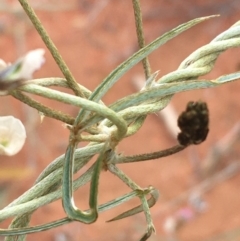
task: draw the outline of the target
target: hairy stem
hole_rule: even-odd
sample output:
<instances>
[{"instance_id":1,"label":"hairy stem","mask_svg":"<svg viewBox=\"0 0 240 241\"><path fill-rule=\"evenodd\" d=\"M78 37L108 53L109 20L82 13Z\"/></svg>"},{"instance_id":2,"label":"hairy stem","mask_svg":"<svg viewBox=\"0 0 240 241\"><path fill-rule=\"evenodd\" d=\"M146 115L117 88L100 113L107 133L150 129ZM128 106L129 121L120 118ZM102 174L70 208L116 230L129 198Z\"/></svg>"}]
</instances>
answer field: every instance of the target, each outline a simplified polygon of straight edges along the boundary
<instances>
[{"instance_id":1,"label":"hairy stem","mask_svg":"<svg viewBox=\"0 0 240 241\"><path fill-rule=\"evenodd\" d=\"M143 30L142 17L142 15L139 0L132 0L134 10L135 22L136 30L137 34L138 42L140 49L144 47L145 47L145 42ZM145 57L142 61L143 66L145 74L145 78L147 79L150 77L151 73L151 69L149 61L147 57Z\"/></svg>"},{"instance_id":2,"label":"hairy stem","mask_svg":"<svg viewBox=\"0 0 240 241\"><path fill-rule=\"evenodd\" d=\"M44 116L45 116L59 120L67 124L72 125L74 122L74 118L68 115L56 110L50 108L32 99L26 95L17 90L11 92L11 95L15 98L44 114Z\"/></svg>"},{"instance_id":3,"label":"hairy stem","mask_svg":"<svg viewBox=\"0 0 240 241\"><path fill-rule=\"evenodd\" d=\"M76 95L85 98L84 94L83 93L79 87L78 84L74 78L68 67L65 62L62 58L53 42L44 28L39 19L35 13L32 7L29 5L27 0L19 0L19 1L35 28L37 30L43 41L49 50L55 61L68 82L69 87L73 90Z\"/></svg>"}]
</instances>

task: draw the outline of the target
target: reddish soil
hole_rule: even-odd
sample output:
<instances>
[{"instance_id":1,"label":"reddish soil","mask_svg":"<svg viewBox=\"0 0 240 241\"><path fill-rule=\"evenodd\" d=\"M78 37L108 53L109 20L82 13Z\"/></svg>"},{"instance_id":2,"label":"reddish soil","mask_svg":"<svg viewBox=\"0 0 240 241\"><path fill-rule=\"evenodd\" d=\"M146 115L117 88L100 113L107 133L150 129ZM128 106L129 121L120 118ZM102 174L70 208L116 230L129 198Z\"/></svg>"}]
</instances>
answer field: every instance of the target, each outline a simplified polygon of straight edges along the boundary
<instances>
[{"instance_id":1,"label":"reddish soil","mask_svg":"<svg viewBox=\"0 0 240 241\"><path fill-rule=\"evenodd\" d=\"M74 10L53 12L39 10L37 13L78 82L92 91L108 73L138 49L131 1L80 1L68 0L69 4L76 4ZM163 225L165 218L187 204L186 200L174 207L165 208L168 202L190 189L199 182L193 169L193 160L204 160L214 144L226 134L240 120L240 104L239 100L240 82L236 82L216 88L187 92L175 95L171 101L178 114L184 109L189 100L196 101L200 99L207 102L210 110L210 132L206 141L199 146L190 148L178 154L162 159L136 164L128 164L119 166L139 185L145 187L152 185L160 190L160 199L151 210L157 234L152 236L150 240L164 240ZM160 70L160 76L176 69L183 59L197 48L207 43L238 20L237 8L232 1L212 1L204 4L199 0L186 7L183 3L149 0L142 1L145 35L148 43L171 28L196 17L220 13L221 17L210 20L195 27L182 34L151 54L150 61L153 71ZM23 150L14 157L1 156L0 195L2 208L27 190L45 167L53 160L65 151L68 140L68 132L60 122L46 117L41 125L36 111L27 107L11 97L2 97L0 108L0 115L13 115L21 119L27 128L28 138ZM217 185L203 196L208 206L206 210L178 228L176 235L180 241L201 241L240 226L240 196L239 191L240 175L235 176ZM99 215L97 223L86 225L77 222L44 232L30 235L27 240L63 241L94 240L138 240L146 228L144 216L140 214L120 221L109 223L104 222L127 208L131 208L134 202ZM1 59L12 61L16 58L21 46L27 51L39 47L46 49L37 33L26 21L10 14L1 13L0 20L3 25L0 40ZM154 115L150 115L139 132L135 136L128 138L121 143L118 150L126 154L134 154L155 151L173 146L177 142L170 135L163 122ZM104 103L109 104L120 98L136 91L132 84L132 79L144 75L140 63L125 75L104 98ZM102 172L100 180L99 202L101 203L126 193L130 190L115 177L107 172ZM212 78L239 70L239 48L228 51L220 57L213 71L207 77ZM48 222L65 216L60 200L37 211L33 216L32 225ZM48 51L46 51L46 64L34 77L55 77L62 76ZM89 185L76 192L75 196L77 207L87 208ZM239 161L239 142L231 151L231 155L224 156L219 170L234 161ZM51 106L75 115L78 109L51 102ZM26 27L25 46L18 42L24 37L17 33L18 38L14 40L13 34L21 26ZM7 227L7 222L3 222L2 227ZM43 5L47 2L39 0ZM44 103L50 103L44 99Z\"/></svg>"}]
</instances>

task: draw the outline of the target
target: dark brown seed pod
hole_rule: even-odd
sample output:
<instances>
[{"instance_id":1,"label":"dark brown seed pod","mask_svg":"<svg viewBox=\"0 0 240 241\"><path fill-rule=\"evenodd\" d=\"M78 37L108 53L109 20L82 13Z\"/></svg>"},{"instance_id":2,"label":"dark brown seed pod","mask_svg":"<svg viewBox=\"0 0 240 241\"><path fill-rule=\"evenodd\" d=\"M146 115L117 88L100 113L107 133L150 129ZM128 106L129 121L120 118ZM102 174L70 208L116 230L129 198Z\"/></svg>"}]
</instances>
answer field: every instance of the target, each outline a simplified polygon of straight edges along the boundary
<instances>
[{"instance_id":1,"label":"dark brown seed pod","mask_svg":"<svg viewBox=\"0 0 240 241\"><path fill-rule=\"evenodd\" d=\"M202 102L198 101L200 102L189 102L184 112L182 112L178 119L178 125L181 131L178 135L178 140L181 145L199 144L205 140L209 131L208 125L209 123L209 114L206 102Z\"/></svg>"}]
</instances>

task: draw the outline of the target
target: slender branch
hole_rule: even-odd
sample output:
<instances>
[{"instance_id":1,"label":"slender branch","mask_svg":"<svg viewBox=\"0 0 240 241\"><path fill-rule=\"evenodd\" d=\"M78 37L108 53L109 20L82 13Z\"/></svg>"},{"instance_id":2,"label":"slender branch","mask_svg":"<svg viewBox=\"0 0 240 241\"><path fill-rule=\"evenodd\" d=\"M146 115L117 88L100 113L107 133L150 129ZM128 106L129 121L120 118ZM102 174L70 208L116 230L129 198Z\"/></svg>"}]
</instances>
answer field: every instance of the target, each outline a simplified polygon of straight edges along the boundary
<instances>
[{"instance_id":1,"label":"slender branch","mask_svg":"<svg viewBox=\"0 0 240 241\"><path fill-rule=\"evenodd\" d=\"M138 42L140 49L144 47L145 47L144 33L143 32L142 15L139 0L132 0L134 10L135 22L136 30L137 34ZM149 61L147 57L145 57L142 61L143 66L145 74L145 78L147 79L150 77L151 73L151 69Z\"/></svg>"},{"instance_id":2,"label":"slender branch","mask_svg":"<svg viewBox=\"0 0 240 241\"><path fill-rule=\"evenodd\" d=\"M176 36L197 24L216 16L209 16L211 17L206 17L195 19L179 26L164 34L143 48L142 48L137 52L132 55L132 56L122 63L107 76L102 82L93 92L89 98L89 100L93 100L93 101L97 102L102 99L102 98L119 79L130 69L139 62L146 57L152 52ZM75 120L77 129L81 124L81 122L86 120L90 113L84 110L80 110L79 114L78 115Z\"/></svg>"},{"instance_id":3,"label":"slender branch","mask_svg":"<svg viewBox=\"0 0 240 241\"><path fill-rule=\"evenodd\" d=\"M236 71L236 73L223 76L220 77L216 79L210 80L190 80L161 84L155 86L154 88L148 89L138 93L130 95L121 99L110 105L110 108L115 111L119 111L124 109L128 107L138 105L146 101L153 100L157 98L169 97L169 98L174 94L186 91L191 91L189 90L208 88L216 87L224 83L225 83L239 79L240 79L240 73ZM162 108L166 107L163 104ZM239 41L239 45L240 47L240 43Z\"/></svg>"},{"instance_id":4,"label":"slender branch","mask_svg":"<svg viewBox=\"0 0 240 241\"><path fill-rule=\"evenodd\" d=\"M96 135L82 135L77 139L80 141L84 141L99 142L106 142L109 138L109 136L105 134L100 134Z\"/></svg>"},{"instance_id":5,"label":"slender branch","mask_svg":"<svg viewBox=\"0 0 240 241\"><path fill-rule=\"evenodd\" d=\"M85 97L69 69L59 53L59 52L54 44L46 31L35 13L32 7L28 4L27 0L19 0L20 3L31 21L35 28L37 30L43 41L49 50L55 61L68 82L69 87L73 90L76 95L85 98Z\"/></svg>"},{"instance_id":6,"label":"slender branch","mask_svg":"<svg viewBox=\"0 0 240 241\"><path fill-rule=\"evenodd\" d=\"M74 118L68 115L56 110L50 108L34 100L17 90L11 92L11 95L15 98L26 104L31 107L32 107L40 112L44 114L44 116L45 116L59 120L70 125L72 125L74 122Z\"/></svg>"},{"instance_id":7,"label":"slender branch","mask_svg":"<svg viewBox=\"0 0 240 241\"><path fill-rule=\"evenodd\" d=\"M159 196L158 191L152 187L150 186L149 188L143 189L139 188L137 184L136 184L129 178L119 169L113 164L109 164L108 167L109 171L118 177L128 186L133 190L137 190L139 192L138 197L139 197L141 201L141 205L138 206L125 212L110 220L108 221L114 221L120 219L137 214L138 213L143 211L147 222L147 230L143 236L141 240L146 240L151 234L155 229L153 224L151 215L150 211L150 207L152 207L156 202ZM147 200L146 197L147 194L151 194L151 198ZM146 239L143 238L146 237Z\"/></svg>"},{"instance_id":8,"label":"slender branch","mask_svg":"<svg viewBox=\"0 0 240 241\"><path fill-rule=\"evenodd\" d=\"M73 221L66 217L43 225L39 225L31 227L14 228L12 225L12 229L0 229L0 235L9 235L10 237L14 235L20 235L27 234L44 231L69 223ZM139 195L139 190L136 190L121 196L121 197L114 199L103 204L99 205L98 210L99 212L103 212L107 210L111 209ZM150 189L149 191L153 193L152 194L153 198L150 198L148 201L149 205L152 206L156 203L157 200L159 195L156 191L156 189ZM20 224L16 224L17 227ZM146 191L148 192L148 189Z\"/></svg>"},{"instance_id":9,"label":"slender branch","mask_svg":"<svg viewBox=\"0 0 240 241\"><path fill-rule=\"evenodd\" d=\"M69 88L68 81L67 83L66 79L58 77L51 77L47 78L35 79L24 82L26 84L35 84L46 87L55 86L67 88ZM78 83L79 88L80 88L84 95L85 96L88 98L91 94L92 92L85 87L81 85Z\"/></svg>"},{"instance_id":10,"label":"slender branch","mask_svg":"<svg viewBox=\"0 0 240 241\"><path fill-rule=\"evenodd\" d=\"M131 156L121 156L121 155L117 157L111 161L109 162L116 164L124 163L128 163L144 161L161 158L164 157L174 154L183 150L188 146L177 145L168 149L156 152L144 154L137 155Z\"/></svg>"},{"instance_id":11,"label":"slender branch","mask_svg":"<svg viewBox=\"0 0 240 241\"><path fill-rule=\"evenodd\" d=\"M166 43L167 42L177 36L181 33L198 24L211 18L216 17L216 15L213 16L205 17L195 19L186 23L182 24L166 33L159 37L149 44L132 55L132 56L122 63L107 76L102 82L94 91L91 96L90 99L95 101L99 101L113 85L118 80L129 70L135 65L155 50Z\"/></svg>"},{"instance_id":12,"label":"slender branch","mask_svg":"<svg viewBox=\"0 0 240 241\"><path fill-rule=\"evenodd\" d=\"M116 139L120 139L124 137L127 131L127 127L125 122L124 119L119 116L113 111L107 107L105 106L92 101L75 96L55 90L40 86L31 84L32 85L26 85L22 87L21 86L21 90L51 99L53 99L64 103L78 106L89 111L95 112L99 115L110 120L113 124L117 126L118 129Z\"/></svg>"}]
</instances>

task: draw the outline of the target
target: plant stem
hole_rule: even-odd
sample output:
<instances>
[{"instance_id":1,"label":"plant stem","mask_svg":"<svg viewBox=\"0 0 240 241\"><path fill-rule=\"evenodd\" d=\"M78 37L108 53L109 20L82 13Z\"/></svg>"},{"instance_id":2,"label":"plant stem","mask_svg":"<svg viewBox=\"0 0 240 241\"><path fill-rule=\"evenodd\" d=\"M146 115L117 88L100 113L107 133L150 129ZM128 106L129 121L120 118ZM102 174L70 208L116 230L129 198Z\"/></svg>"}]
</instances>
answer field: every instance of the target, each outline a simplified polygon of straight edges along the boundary
<instances>
[{"instance_id":1,"label":"plant stem","mask_svg":"<svg viewBox=\"0 0 240 241\"><path fill-rule=\"evenodd\" d=\"M68 67L62 58L53 42L44 28L39 19L35 13L32 7L28 4L27 0L19 0L19 1L35 28L38 32L46 46L49 50L55 61L60 69L62 73L65 77L68 83L69 87L73 90L76 95L85 98L84 94L83 93L79 87L78 84L74 78Z\"/></svg>"},{"instance_id":2,"label":"plant stem","mask_svg":"<svg viewBox=\"0 0 240 241\"><path fill-rule=\"evenodd\" d=\"M25 95L19 91L16 90L11 92L11 95L15 98L26 104L31 107L32 107L40 112L44 114L44 116L50 117L61 121L70 125L72 125L74 122L74 118L68 115L56 110L50 108L36 101Z\"/></svg>"},{"instance_id":3,"label":"plant stem","mask_svg":"<svg viewBox=\"0 0 240 241\"><path fill-rule=\"evenodd\" d=\"M129 163L136 162L145 161L153 159L156 159L168 156L176 153L185 149L188 146L177 145L168 149L156 152L144 154L137 155L131 156L120 156L112 162L116 164L125 163Z\"/></svg>"},{"instance_id":4,"label":"plant stem","mask_svg":"<svg viewBox=\"0 0 240 241\"><path fill-rule=\"evenodd\" d=\"M137 34L138 42L140 49L144 47L145 47L145 42L143 30L142 23L142 15L139 0L132 0L134 10L135 22L136 30ZM145 57L142 61L143 66L145 74L145 78L147 79L149 78L151 74L151 70L149 61L147 57Z\"/></svg>"}]
</instances>

